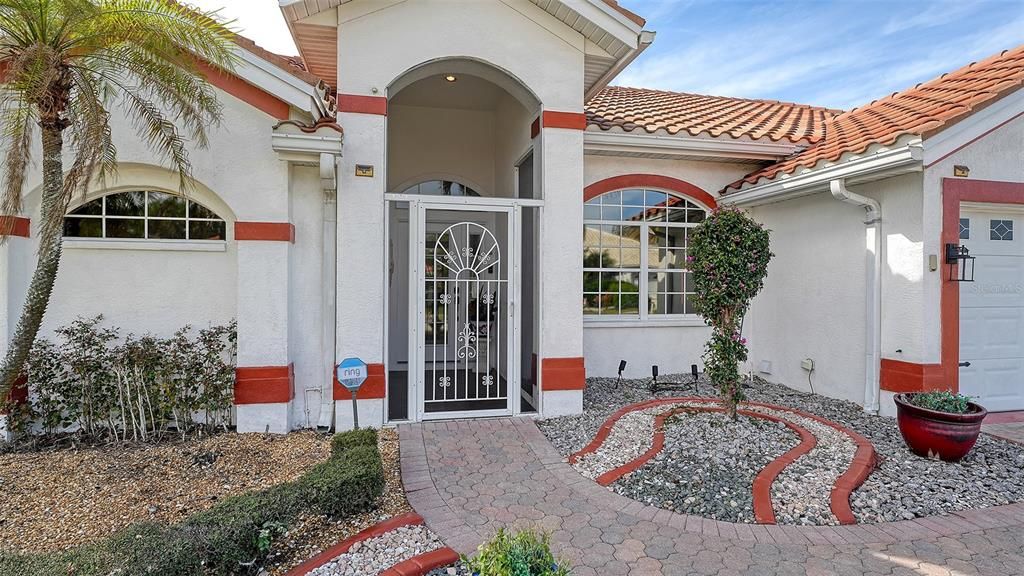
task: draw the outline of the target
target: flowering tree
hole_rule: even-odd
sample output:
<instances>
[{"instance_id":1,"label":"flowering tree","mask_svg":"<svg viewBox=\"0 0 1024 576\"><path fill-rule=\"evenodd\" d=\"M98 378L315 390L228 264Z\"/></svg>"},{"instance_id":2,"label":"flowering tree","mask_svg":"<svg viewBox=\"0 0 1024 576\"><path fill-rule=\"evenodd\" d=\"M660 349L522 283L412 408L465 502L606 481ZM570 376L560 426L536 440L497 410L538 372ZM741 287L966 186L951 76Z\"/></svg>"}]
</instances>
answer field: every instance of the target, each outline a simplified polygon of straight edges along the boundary
<instances>
[{"instance_id":1,"label":"flowering tree","mask_svg":"<svg viewBox=\"0 0 1024 576\"><path fill-rule=\"evenodd\" d=\"M737 404L744 399L740 381L739 364L747 359L746 339L742 337L743 320L753 298L762 288L768 264L773 255L770 251L768 230L739 210L729 208L714 211L690 236L688 259L696 290L695 308L713 330L703 357L705 371L720 393L730 416L735 420Z\"/></svg>"}]
</instances>

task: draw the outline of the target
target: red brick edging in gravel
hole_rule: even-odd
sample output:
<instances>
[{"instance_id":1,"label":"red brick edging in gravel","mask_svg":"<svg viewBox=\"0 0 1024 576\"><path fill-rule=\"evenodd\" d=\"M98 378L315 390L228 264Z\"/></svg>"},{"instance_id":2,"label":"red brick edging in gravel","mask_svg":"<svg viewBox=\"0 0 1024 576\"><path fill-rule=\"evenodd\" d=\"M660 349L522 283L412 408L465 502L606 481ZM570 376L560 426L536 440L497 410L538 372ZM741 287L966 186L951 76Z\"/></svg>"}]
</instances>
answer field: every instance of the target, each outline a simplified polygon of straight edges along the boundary
<instances>
[{"instance_id":1,"label":"red brick edging in gravel","mask_svg":"<svg viewBox=\"0 0 1024 576\"><path fill-rule=\"evenodd\" d=\"M418 513L410 512L386 520L372 526L332 546L287 572L285 576L303 576L350 550L356 543L377 537L403 526L423 525L424 519ZM380 576L422 576L431 570L453 563L459 559L459 555L451 548L443 547L403 561L381 572Z\"/></svg>"},{"instance_id":2,"label":"red brick edging in gravel","mask_svg":"<svg viewBox=\"0 0 1024 576\"><path fill-rule=\"evenodd\" d=\"M606 487L623 476L638 469L661 451L664 445L663 423L669 416L686 411L724 411L716 399L701 397L675 397L654 399L626 406L613 413L602 425L592 441L582 449L568 457L569 464L575 463L583 456L595 452L604 442L619 419L628 413L664 404L688 402L710 404L706 406L684 406L656 416L651 448L636 458L597 477L595 482ZM872 444L861 435L828 419L793 408L757 402L744 402L748 406L756 406L791 413L814 420L846 434L857 447L848 469L836 479L830 494L830 509L841 525L857 524L856 519L849 504L850 496L868 477L876 465L877 457ZM782 422L801 435L801 443L766 466L755 478L753 489L753 503L756 522L763 524L776 524L770 493L771 485L784 468L816 446L816 438L804 428L777 417L741 409L741 414Z\"/></svg>"}]
</instances>

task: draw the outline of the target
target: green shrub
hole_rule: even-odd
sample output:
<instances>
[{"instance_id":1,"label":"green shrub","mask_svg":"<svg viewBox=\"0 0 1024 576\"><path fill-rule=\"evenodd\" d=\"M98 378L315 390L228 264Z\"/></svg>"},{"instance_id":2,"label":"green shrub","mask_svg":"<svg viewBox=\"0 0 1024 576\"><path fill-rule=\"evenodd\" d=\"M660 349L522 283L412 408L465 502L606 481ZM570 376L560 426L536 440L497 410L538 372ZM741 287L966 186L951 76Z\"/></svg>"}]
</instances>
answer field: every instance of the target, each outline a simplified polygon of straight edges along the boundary
<instances>
[{"instance_id":1,"label":"green shrub","mask_svg":"<svg viewBox=\"0 0 1024 576\"><path fill-rule=\"evenodd\" d=\"M960 414L966 413L970 411L969 404L972 399L968 396L953 393L949 391L933 391L909 395L909 402L914 405L923 408L947 413Z\"/></svg>"},{"instance_id":2,"label":"green shrub","mask_svg":"<svg viewBox=\"0 0 1024 576\"><path fill-rule=\"evenodd\" d=\"M360 446L369 446L376 447L378 442L378 433L376 429L372 428L360 428L362 429L350 431L340 434L336 434L332 439L331 445L332 449L332 455L336 456L341 454L353 447Z\"/></svg>"},{"instance_id":3,"label":"green shrub","mask_svg":"<svg viewBox=\"0 0 1024 576\"><path fill-rule=\"evenodd\" d=\"M335 517L346 516L368 508L383 492L385 481L382 462L376 446L355 446L323 463L316 466L301 480L310 494L310 498L322 513Z\"/></svg>"},{"instance_id":4,"label":"green shrub","mask_svg":"<svg viewBox=\"0 0 1024 576\"><path fill-rule=\"evenodd\" d=\"M476 555L472 558L462 558L473 573L488 576L569 576L571 568L566 561L555 558L550 549L550 535L530 530L520 531L513 535L500 528L496 535L489 541L480 546Z\"/></svg>"},{"instance_id":5,"label":"green shrub","mask_svg":"<svg viewBox=\"0 0 1024 576\"><path fill-rule=\"evenodd\" d=\"M339 433L332 441L332 447L342 446L327 461L313 468L298 480L226 499L208 510L195 513L179 524L171 525L155 522L142 522L131 525L106 540L61 553L20 555L0 552L0 575L49 576L57 575L90 576L189 576L257 574L273 540L281 535L305 512L312 511L342 517L371 509L384 490L383 463L376 445L376 430Z\"/></svg>"},{"instance_id":6,"label":"green shrub","mask_svg":"<svg viewBox=\"0 0 1024 576\"><path fill-rule=\"evenodd\" d=\"M161 440L172 428L183 437L193 430L226 429L229 422L235 376L236 323L195 330L186 325L167 340L148 335L138 337L130 334L122 339L117 328L104 327L102 315L87 319L80 318L57 330L58 344L37 338L26 362L30 400L17 415L16 431L26 431L37 425L46 436L72 430L75 434L94 440L149 442Z\"/></svg>"},{"instance_id":7,"label":"green shrub","mask_svg":"<svg viewBox=\"0 0 1024 576\"><path fill-rule=\"evenodd\" d=\"M719 392L728 413L735 421L737 404L744 399L740 378L739 365L747 360L748 352L745 339L742 335L743 320L752 300L762 288L773 255L770 251L770 232L742 211L730 208L717 209L690 233L688 259L693 278L695 293L693 301L697 312L712 329L703 357L705 372Z\"/></svg>"}]
</instances>

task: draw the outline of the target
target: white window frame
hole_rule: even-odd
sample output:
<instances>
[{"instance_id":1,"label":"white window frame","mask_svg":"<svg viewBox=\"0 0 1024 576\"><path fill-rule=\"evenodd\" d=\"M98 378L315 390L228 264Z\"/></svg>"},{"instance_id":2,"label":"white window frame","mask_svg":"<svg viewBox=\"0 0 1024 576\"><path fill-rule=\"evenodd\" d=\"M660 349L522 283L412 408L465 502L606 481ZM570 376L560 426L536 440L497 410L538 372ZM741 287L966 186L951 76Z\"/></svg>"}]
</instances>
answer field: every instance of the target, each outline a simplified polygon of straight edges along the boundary
<instances>
[{"instance_id":1,"label":"white window frame","mask_svg":"<svg viewBox=\"0 0 1024 576\"><path fill-rule=\"evenodd\" d=\"M216 211L201 203L184 196L163 190L146 188L133 188L129 189L114 190L87 200L69 211L64 217L99 220L101 224L101 237L73 236L62 236L64 248L81 249L159 250L213 252L226 251L228 231L228 221L218 215ZM143 216L108 215L106 201L107 197L132 192L144 193ZM178 197L186 202L185 216L179 217L149 216L149 195L152 191ZM107 237L107 219L143 220L143 238ZM220 222L224 224L224 240L189 239L189 223L194 222ZM149 221L171 221L184 223L186 238L149 238ZM101 214L97 215L82 214L76 215L71 212L95 200L101 200ZM189 212L189 204L194 204L216 215L216 218L195 218Z\"/></svg>"},{"instance_id":2,"label":"white window frame","mask_svg":"<svg viewBox=\"0 0 1024 576\"><path fill-rule=\"evenodd\" d=\"M584 232L587 225L640 226L640 268L583 268L584 272L607 272L638 273L639 314L583 314L585 325L599 327L690 326L705 326L703 319L697 314L651 314L648 310L648 293L649 274L663 269L650 269L649 264L649 247L646 243L651 225L670 228L695 228L700 223L659 221L646 221L603 220L588 219L584 217ZM703 210L706 216L712 212L709 208L691 197L672 190L662 188L637 186L610 190L587 200L584 204L598 199L607 194L632 190L648 191L664 193L687 202ZM685 275L693 273L688 270L679 273L684 276L683 285L686 285ZM687 256L690 249L686 246ZM683 297L688 298L690 293Z\"/></svg>"}]
</instances>

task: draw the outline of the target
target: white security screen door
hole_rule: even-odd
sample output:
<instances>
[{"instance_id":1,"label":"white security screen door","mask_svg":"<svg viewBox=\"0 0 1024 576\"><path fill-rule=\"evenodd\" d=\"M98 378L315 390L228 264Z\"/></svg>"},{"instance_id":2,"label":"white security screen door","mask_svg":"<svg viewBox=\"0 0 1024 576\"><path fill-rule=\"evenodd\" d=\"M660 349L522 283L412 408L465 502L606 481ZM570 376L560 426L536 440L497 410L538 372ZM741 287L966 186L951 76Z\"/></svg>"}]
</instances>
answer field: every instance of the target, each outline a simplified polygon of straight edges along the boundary
<instances>
[{"instance_id":1,"label":"white security screen door","mask_svg":"<svg viewBox=\"0 0 1024 576\"><path fill-rule=\"evenodd\" d=\"M512 414L512 400L518 388L518 364L515 360L513 305L515 297L513 255L513 208L419 202L413 277L417 315L410 336L410 349L415 350L413 376L418 381L418 413L421 419Z\"/></svg>"},{"instance_id":2,"label":"white security screen door","mask_svg":"<svg viewBox=\"0 0 1024 576\"><path fill-rule=\"evenodd\" d=\"M1024 410L1024 213L1018 210L995 207L973 208L964 206L961 211L960 243L968 247L971 255L975 257L974 281L960 284L960 352L959 387L961 393L978 398L979 402L991 411Z\"/></svg>"}]
</instances>

